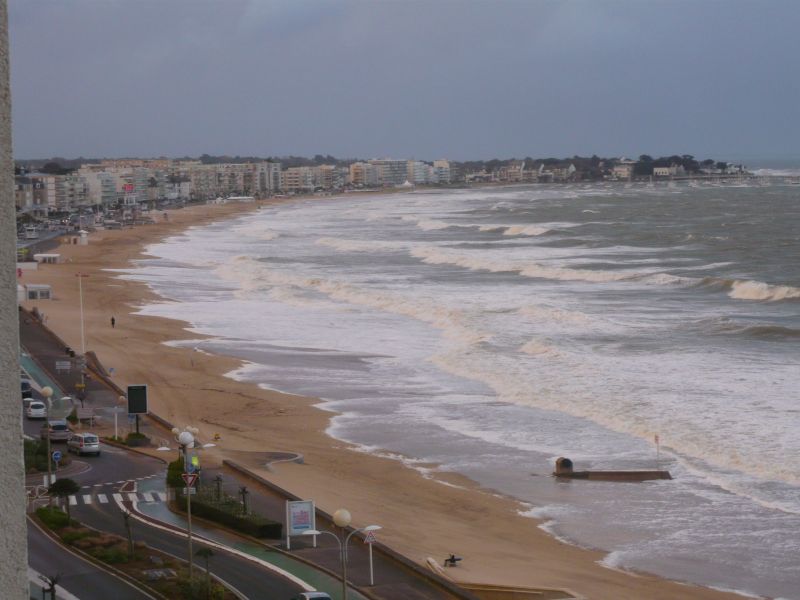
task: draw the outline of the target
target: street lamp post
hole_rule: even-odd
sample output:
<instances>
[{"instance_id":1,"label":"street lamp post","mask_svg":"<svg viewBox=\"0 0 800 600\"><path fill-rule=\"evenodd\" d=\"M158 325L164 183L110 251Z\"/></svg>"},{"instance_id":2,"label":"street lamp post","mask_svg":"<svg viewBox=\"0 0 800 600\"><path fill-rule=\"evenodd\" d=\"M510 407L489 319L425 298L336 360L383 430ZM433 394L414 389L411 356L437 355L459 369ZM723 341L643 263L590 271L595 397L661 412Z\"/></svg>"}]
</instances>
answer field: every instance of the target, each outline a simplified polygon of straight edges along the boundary
<instances>
[{"instance_id":1,"label":"street lamp post","mask_svg":"<svg viewBox=\"0 0 800 600\"><path fill-rule=\"evenodd\" d=\"M191 513L191 486L188 485L189 475L194 471L190 469L191 462L188 454L188 450L197 447L196 437L199 433L198 428L186 426L183 430L176 427L171 430L179 447L179 456L183 456L184 466L184 477L187 500L187 529L189 560L189 569L190 581L193 576L192 528ZM173 449L166 446L157 448L158 451L169 451ZM200 446L205 449L216 445L212 443L207 443Z\"/></svg>"},{"instance_id":2,"label":"street lamp post","mask_svg":"<svg viewBox=\"0 0 800 600\"><path fill-rule=\"evenodd\" d=\"M82 408L85 394L85 376L86 360L85 356L86 352L85 345L84 309L83 303L82 282L83 278L90 276L88 274L79 272L75 274L78 279L79 285L80 322L81 342L81 350L80 373L81 378L80 385L80 394L81 406Z\"/></svg>"},{"instance_id":3,"label":"street lamp post","mask_svg":"<svg viewBox=\"0 0 800 600\"><path fill-rule=\"evenodd\" d=\"M53 390L49 385L42 388L41 393L45 399L45 408L46 447L46 454L48 474L48 478L47 483L48 487L53 484L52 477L51 455L50 432L49 427L51 404L51 398L53 394ZM52 499L48 494L48 505L52 506Z\"/></svg>"},{"instance_id":4,"label":"street lamp post","mask_svg":"<svg viewBox=\"0 0 800 600\"><path fill-rule=\"evenodd\" d=\"M357 533L362 532L370 532L379 530L383 527L376 525L371 525L361 528L355 529L350 533L346 535L346 529L349 525L351 521L351 514L345 509L338 509L333 516L334 524L342 530L341 537L332 532L323 530L305 530L302 535L319 535L326 534L331 536L339 543L340 552L342 579L342 600L347 600L347 545L351 537Z\"/></svg>"},{"instance_id":5,"label":"street lamp post","mask_svg":"<svg viewBox=\"0 0 800 600\"><path fill-rule=\"evenodd\" d=\"M194 447L194 434L198 431L194 428L187 428L181 432L176 427L172 431L176 436L176 440L180 445L183 454L184 466L184 473L188 475L190 473L189 468L189 463L188 449ZM187 529L188 545L189 567L189 578L191 582L193 578L193 562L192 539L191 502L191 488L185 480L186 485L187 505Z\"/></svg>"}]
</instances>

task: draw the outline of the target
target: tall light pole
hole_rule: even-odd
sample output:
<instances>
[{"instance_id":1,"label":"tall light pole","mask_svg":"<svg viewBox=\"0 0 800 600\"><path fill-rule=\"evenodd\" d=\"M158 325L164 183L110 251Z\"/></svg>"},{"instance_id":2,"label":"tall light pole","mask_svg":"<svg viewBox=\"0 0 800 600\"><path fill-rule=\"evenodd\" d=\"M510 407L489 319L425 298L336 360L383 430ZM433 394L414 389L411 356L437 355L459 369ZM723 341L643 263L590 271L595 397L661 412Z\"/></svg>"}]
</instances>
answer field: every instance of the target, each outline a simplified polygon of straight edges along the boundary
<instances>
[{"instance_id":1,"label":"tall light pole","mask_svg":"<svg viewBox=\"0 0 800 600\"><path fill-rule=\"evenodd\" d=\"M189 563L189 575L191 581L193 576L192 528L191 513L191 486L188 485L189 475L193 472L189 470L191 464L188 450L196 447L196 437L199 433L198 428L186 426L183 430L176 427L171 430L175 437L175 441L179 444L179 451L183 458L184 464L184 477L187 500L187 528ZM173 449L163 446L156 449L159 451L169 451ZM202 444L202 448L207 448L215 446L213 443Z\"/></svg>"},{"instance_id":2,"label":"tall light pole","mask_svg":"<svg viewBox=\"0 0 800 600\"><path fill-rule=\"evenodd\" d=\"M78 279L79 285L80 322L81 340L81 354L80 369L81 381L80 386L81 396L80 394L81 405L83 408L83 400L85 393L85 385L84 372L86 365L86 360L84 317L84 312L82 288L82 279L90 275L80 272L75 274Z\"/></svg>"},{"instance_id":3,"label":"tall light pole","mask_svg":"<svg viewBox=\"0 0 800 600\"><path fill-rule=\"evenodd\" d=\"M188 449L194 447L194 433L198 431L194 428L187 428L183 431L176 431L177 428L173 429L173 433L177 433L176 439L180 445L183 453L184 467L184 474L189 474L189 463ZM191 504L191 491L192 489L186 481L187 508L187 529L188 545L189 567L189 575L190 583L193 579L193 562L192 539Z\"/></svg>"},{"instance_id":4,"label":"tall light pole","mask_svg":"<svg viewBox=\"0 0 800 600\"><path fill-rule=\"evenodd\" d=\"M359 532L370 532L380 530L382 527L378 525L371 525L354 530L346 536L346 529L349 525L351 521L351 514L345 509L338 509L333 516L333 520L335 525L341 528L341 537L332 532L323 530L306 530L301 535L319 535L326 534L331 536L339 543L341 563L342 581L342 600L347 600L347 545L351 537Z\"/></svg>"},{"instance_id":5,"label":"tall light pole","mask_svg":"<svg viewBox=\"0 0 800 600\"><path fill-rule=\"evenodd\" d=\"M41 393L45 399L45 417L46 439L46 454L48 474L48 478L47 483L48 487L53 484L52 477L51 455L50 432L49 427L51 404L51 398L53 394L53 390L49 385L42 388ZM48 505L52 507L52 499L48 493Z\"/></svg>"}]
</instances>

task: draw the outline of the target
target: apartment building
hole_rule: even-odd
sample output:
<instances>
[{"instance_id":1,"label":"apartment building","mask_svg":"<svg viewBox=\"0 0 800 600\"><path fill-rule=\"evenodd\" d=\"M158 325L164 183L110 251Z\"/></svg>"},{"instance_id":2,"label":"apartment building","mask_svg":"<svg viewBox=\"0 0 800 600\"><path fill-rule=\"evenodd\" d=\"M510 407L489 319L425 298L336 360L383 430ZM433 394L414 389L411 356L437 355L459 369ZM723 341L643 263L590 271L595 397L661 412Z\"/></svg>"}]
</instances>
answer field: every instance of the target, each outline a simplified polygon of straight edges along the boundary
<instances>
[{"instance_id":1,"label":"apartment building","mask_svg":"<svg viewBox=\"0 0 800 600\"><path fill-rule=\"evenodd\" d=\"M378 169L379 175L380 185L387 186L398 186L403 184L407 178L407 160L377 159L367 161Z\"/></svg>"},{"instance_id":2,"label":"apartment building","mask_svg":"<svg viewBox=\"0 0 800 600\"><path fill-rule=\"evenodd\" d=\"M349 168L349 180L351 184L356 187L377 187L382 185L381 172L377 166L370 163L358 162L351 164Z\"/></svg>"}]
</instances>

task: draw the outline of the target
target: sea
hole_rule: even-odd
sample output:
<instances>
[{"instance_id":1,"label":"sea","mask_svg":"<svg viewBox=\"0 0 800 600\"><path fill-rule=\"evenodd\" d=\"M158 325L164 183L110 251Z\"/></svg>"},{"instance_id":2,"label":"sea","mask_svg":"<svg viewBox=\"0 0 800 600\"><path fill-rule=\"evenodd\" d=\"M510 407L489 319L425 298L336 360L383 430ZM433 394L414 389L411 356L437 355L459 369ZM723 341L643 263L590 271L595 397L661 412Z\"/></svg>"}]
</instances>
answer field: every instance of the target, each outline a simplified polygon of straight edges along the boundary
<instances>
[{"instance_id":1,"label":"sea","mask_svg":"<svg viewBox=\"0 0 800 600\"><path fill-rule=\"evenodd\" d=\"M352 443L354 451L391 457L430 478L449 471L466 475L488 490L521 500L521 514L541 521L540 527L566 543L604 550L606 567L650 572L667 578L761 597L800 598L800 184L762 177L735 182L599 183L448 189L307 199L268 206L231 220L193 228L148 247L147 256L119 276L148 283L161 299L139 308L140 313L190 321L191 331L210 337L174 343L243 359L245 365L227 376L276 390L320 398L320 407L331 412L329 436ZM639 484L557 480L551 476L556 457L569 457L578 469L667 469L674 479Z\"/></svg>"}]
</instances>

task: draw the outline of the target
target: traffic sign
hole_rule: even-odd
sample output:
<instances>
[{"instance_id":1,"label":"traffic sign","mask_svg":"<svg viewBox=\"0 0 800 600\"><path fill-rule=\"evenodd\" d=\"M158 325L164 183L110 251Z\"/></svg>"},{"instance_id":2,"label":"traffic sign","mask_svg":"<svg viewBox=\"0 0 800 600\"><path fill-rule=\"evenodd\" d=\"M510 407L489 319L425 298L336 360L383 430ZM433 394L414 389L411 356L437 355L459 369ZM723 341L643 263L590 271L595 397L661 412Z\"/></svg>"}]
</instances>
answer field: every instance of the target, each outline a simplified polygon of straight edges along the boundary
<instances>
[{"instance_id":1,"label":"traffic sign","mask_svg":"<svg viewBox=\"0 0 800 600\"><path fill-rule=\"evenodd\" d=\"M367 544L372 544L376 542L376 539L373 532L369 531L365 537L364 539L364 543Z\"/></svg>"},{"instance_id":2,"label":"traffic sign","mask_svg":"<svg viewBox=\"0 0 800 600\"><path fill-rule=\"evenodd\" d=\"M52 452L52 460L57 463L61 461L62 457L62 453L57 450Z\"/></svg>"},{"instance_id":3,"label":"traffic sign","mask_svg":"<svg viewBox=\"0 0 800 600\"><path fill-rule=\"evenodd\" d=\"M192 487L195 483L198 477L197 473L184 473L181 475L187 487Z\"/></svg>"}]
</instances>

